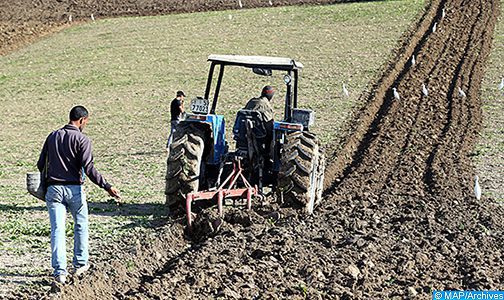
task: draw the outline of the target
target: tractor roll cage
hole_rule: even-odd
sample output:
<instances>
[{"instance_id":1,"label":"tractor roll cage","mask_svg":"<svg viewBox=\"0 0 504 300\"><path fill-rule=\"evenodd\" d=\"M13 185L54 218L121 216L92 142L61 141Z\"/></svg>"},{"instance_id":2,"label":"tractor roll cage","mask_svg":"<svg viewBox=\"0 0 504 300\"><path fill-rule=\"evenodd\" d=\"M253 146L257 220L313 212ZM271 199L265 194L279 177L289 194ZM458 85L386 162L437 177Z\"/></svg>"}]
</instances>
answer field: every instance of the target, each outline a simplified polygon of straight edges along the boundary
<instances>
[{"instance_id":1,"label":"tractor roll cage","mask_svg":"<svg viewBox=\"0 0 504 300\"><path fill-rule=\"evenodd\" d=\"M211 107L210 113L215 114L216 107L224 72L225 66L238 66L252 69L255 68L284 71L293 79L287 84L287 90L285 102L285 112L284 121L290 121L292 114L292 109L297 108L298 88L298 71L303 68L302 64L289 58L278 57L256 56L222 55L210 55L207 60L211 62L204 98L209 100L210 92L215 66L219 64L219 73Z\"/></svg>"}]
</instances>

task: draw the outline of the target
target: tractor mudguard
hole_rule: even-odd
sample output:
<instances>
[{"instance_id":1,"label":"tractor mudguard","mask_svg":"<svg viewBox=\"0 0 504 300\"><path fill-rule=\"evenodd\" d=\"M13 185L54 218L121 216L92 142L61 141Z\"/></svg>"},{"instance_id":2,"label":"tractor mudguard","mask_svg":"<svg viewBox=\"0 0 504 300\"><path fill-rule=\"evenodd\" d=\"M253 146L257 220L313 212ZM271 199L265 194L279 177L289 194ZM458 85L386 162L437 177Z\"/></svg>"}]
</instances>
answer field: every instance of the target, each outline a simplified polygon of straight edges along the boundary
<instances>
[{"instance_id":1,"label":"tractor mudguard","mask_svg":"<svg viewBox=\"0 0 504 300\"><path fill-rule=\"evenodd\" d=\"M219 165L223 161L228 150L226 139L225 128L225 120L223 115L208 114L204 115L198 114L187 114L186 118L183 122L196 122L204 124L210 127L211 137L212 143L213 143L207 163L214 165Z\"/></svg>"},{"instance_id":2,"label":"tractor mudguard","mask_svg":"<svg viewBox=\"0 0 504 300\"><path fill-rule=\"evenodd\" d=\"M302 124L296 123L284 122L276 121L275 120L273 129L276 131L289 131L287 132L294 131L303 131L304 127Z\"/></svg>"},{"instance_id":3,"label":"tractor mudguard","mask_svg":"<svg viewBox=\"0 0 504 300\"><path fill-rule=\"evenodd\" d=\"M315 122L315 115L313 111L309 109L299 109L297 108L292 110L292 115L291 122L279 121L274 121L274 130L287 131L287 132L298 131L304 131L309 129Z\"/></svg>"}]
</instances>

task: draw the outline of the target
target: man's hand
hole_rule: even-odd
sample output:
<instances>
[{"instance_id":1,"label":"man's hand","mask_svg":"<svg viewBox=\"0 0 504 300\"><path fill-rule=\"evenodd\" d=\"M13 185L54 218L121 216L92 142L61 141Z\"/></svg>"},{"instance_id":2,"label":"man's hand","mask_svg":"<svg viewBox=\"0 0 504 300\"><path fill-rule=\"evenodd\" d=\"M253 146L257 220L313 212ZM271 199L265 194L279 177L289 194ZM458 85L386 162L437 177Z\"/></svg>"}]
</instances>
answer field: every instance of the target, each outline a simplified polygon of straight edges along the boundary
<instances>
[{"instance_id":1,"label":"man's hand","mask_svg":"<svg viewBox=\"0 0 504 300\"><path fill-rule=\"evenodd\" d=\"M117 188L112 187L107 191L110 196L116 198L114 199L120 200L121 198L119 190L115 189Z\"/></svg>"}]
</instances>

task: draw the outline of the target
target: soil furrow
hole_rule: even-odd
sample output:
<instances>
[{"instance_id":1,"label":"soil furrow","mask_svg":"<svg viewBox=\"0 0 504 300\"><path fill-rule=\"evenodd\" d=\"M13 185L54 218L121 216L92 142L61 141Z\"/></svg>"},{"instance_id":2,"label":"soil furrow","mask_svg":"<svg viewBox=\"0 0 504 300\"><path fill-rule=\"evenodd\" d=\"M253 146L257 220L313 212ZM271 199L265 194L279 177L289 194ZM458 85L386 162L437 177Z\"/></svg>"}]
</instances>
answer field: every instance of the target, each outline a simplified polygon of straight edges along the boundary
<instances>
[{"instance_id":1,"label":"soil furrow","mask_svg":"<svg viewBox=\"0 0 504 300\"><path fill-rule=\"evenodd\" d=\"M442 108L434 106L430 107L431 115L427 114L424 116L425 122L418 128L413 130L422 134L419 134L420 138L416 138L416 144L412 146L413 149L417 149L422 153L428 151L429 147L433 147L433 141L435 141L435 137L439 136L439 132L433 131L438 127L434 126L431 130L427 125L442 112ZM439 77L441 77L448 67L449 66L439 67L446 63L454 60L446 60L446 56L443 63L441 58L436 64L437 68L434 69L434 73L430 73L425 78L431 78L431 83L439 85L440 82ZM407 172L408 169L412 167L412 162L415 163L420 164L427 159L423 154L418 155L412 150L410 156L413 157L413 161L410 157L405 157L402 159L403 169ZM445 94L445 89L431 89L430 98L429 96L426 100L428 104L433 104L431 98L437 94L441 95ZM458 42L461 39L457 36L452 35L452 41ZM401 176L396 176L396 180L400 180ZM424 145L422 149L418 149L420 145ZM447 43L444 49L449 48ZM443 83L444 86L448 86L448 83ZM464 14L460 13L461 17ZM414 159L415 155L418 158ZM404 178L408 178L406 175Z\"/></svg>"},{"instance_id":2,"label":"soil furrow","mask_svg":"<svg viewBox=\"0 0 504 300\"><path fill-rule=\"evenodd\" d=\"M334 164L351 159L349 166L332 172L344 174L341 183L332 185L333 191L315 218L303 219L293 212L271 229L258 223L249 228L235 223L188 255L186 260L157 273L156 279L141 283L130 295L135 299L191 297L201 298L239 294L246 298L257 297L290 297L296 294L296 286L303 286L309 296L382 299L407 296L406 287L428 294L432 288L491 288L503 283L499 273L482 275L481 265L485 270L502 266L501 251L495 245L502 241L502 221L491 212L501 208L469 201L467 194L457 199L461 205L453 207L454 197L440 197L433 191L426 194L418 193L424 189L422 164L436 148L451 161L450 151L464 152L469 148L459 149L459 142L455 143L456 134L472 115L463 111L471 102L461 102L455 92L461 78L472 78L471 71L478 56L480 40L489 40L491 35L482 34L482 28L491 33L495 20L495 14L478 15L487 11L483 4L449 0L445 3L434 2L411 37L417 42L405 46L399 59L393 62L377 85L365 111L360 112L357 127L366 132L353 132ZM437 33L429 33L443 5L453 15L439 23ZM432 93L426 99L420 95L420 86L427 78ZM414 51L419 54L419 65L410 70L408 61ZM403 92L401 101L393 100L390 89L393 85ZM391 172L395 189L382 190ZM444 182L444 186L457 186L458 177ZM478 215L469 219L464 216L465 211L478 211ZM417 149L405 155L405 148L411 142ZM432 162L435 168L444 163L435 156ZM398 173L394 167L400 158L402 171ZM482 225L494 234L486 235L480 231ZM475 249L480 249L480 255L472 255ZM469 171L463 167L461 177ZM482 47L489 47L489 42L483 42ZM352 149L357 149L355 154L350 155ZM413 136L423 137L414 141Z\"/></svg>"},{"instance_id":3,"label":"soil furrow","mask_svg":"<svg viewBox=\"0 0 504 300\"><path fill-rule=\"evenodd\" d=\"M417 171L418 167L426 159L423 151L419 149L419 145L427 145L432 144L432 136L436 134L432 131L436 128L428 126L435 117L435 112L438 111L430 100L433 94L444 94L443 90L433 88L439 81L435 79L442 75L445 69L439 66L444 65L447 59L443 54L453 42L457 40L459 36L453 35L442 35L446 38L440 42L443 46L439 47L430 40L418 55L419 64L415 67L411 68L405 81L408 82L417 74L422 73L426 74L423 81L430 91L430 97L423 96L420 86L415 86L409 83L409 89L416 91L413 97L407 99L413 106L417 106L414 113L415 117L401 150L400 155L398 155L395 164L381 188L384 189L388 186L392 188L394 182L398 181L400 186L404 186L405 182L401 182L403 178L408 178L407 174L410 172L412 167ZM440 26L443 26L460 22L463 16L457 15L447 15L445 19L439 21ZM428 59L424 60L424 51L437 59ZM412 160L414 165L409 164ZM421 191L415 191L421 194Z\"/></svg>"},{"instance_id":4,"label":"soil furrow","mask_svg":"<svg viewBox=\"0 0 504 300\"><path fill-rule=\"evenodd\" d=\"M413 53L419 53L418 49L424 44L428 37L428 29L433 23L434 18L440 15L445 1L431 0L425 12L409 33L405 35L401 46L392 62L386 67L382 76L376 81L370 94L361 96L361 101L366 105L359 109L343 131L349 133L336 143L336 152L327 157L336 157L328 166L326 172L328 178L344 178L357 166L365 155L364 150L373 139L373 134L382 117L390 107L392 94L389 87L395 82L397 76L405 69ZM336 189L340 181L327 181L326 186L326 191L329 195Z\"/></svg>"},{"instance_id":5,"label":"soil furrow","mask_svg":"<svg viewBox=\"0 0 504 300\"><path fill-rule=\"evenodd\" d=\"M345 136L328 173L326 200L313 216L308 217L295 210L282 208L277 220L272 220L264 208L249 212L230 209L219 231L202 237L191 246L171 253L164 260L156 259L156 250L173 250L171 243L184 247L179 238L169 233L135 249L138 267L135 271L127 269L121 261L104 266L70 288L63 288L60 299L72 299L84 295L90 299L163 299L252 298L407 299L413 292L429 298L433 289L471 289L480 290L501 289L504 284L504 233L503 206L491 201L475 201L466 182L474 173L466 157L475 143L481 117L478 93L499 9L499 1L433 0L414 28L406 35L396 56L385 69L370 95L362 95L365 104L348 126L349 134ZM214 210L203 211L199 220L210 221L217 216ZM430 93L428 97L421 96L421 84L427 82ZM391 87L397 87L402 96L401 100L394 100ZM414 52L419 63L412 69L408 63ZM166 230L182 230L175 222L166 226ZM463 87L467 94L465 98L458 97L458 87ZM440 20L443 7L447 13L445 20ZM436 32L431 32L435 21L438 28Z\"/></svg>"},{"instance_id":6,"label":"soil furrow","mask_svg":"<svg viewBox=\"0 0 504 300\"><path fill-rule=\"evenodd\" d=\"M461 113L462 107L466 97L460 97L457 90L459 87L466 91L469 97L474 97L478 95L470 95L469 91L463 81L465 76L466 66L470 71L472 62L467 59L471 57L470 53L479 50L472 44L485 39L479 34L475 33L477 28L481 33L486 26L478 28L476 26L481 23L476 22L471 29L470 35L472 38L466 44L465 51L453 77L449 95L449 110L447 116L447 121L442 131L440 138L441 142L435 146L427 162L432 162L428 166L424 177L431 193L438 193L443 189L445 178L453 177L456 173L448 175L446 169L437 169L436 166L444 166L437 161L437 157L449 156L451 161L459 162L460 160L457 156L452 154L457 147L455 145L460 139L460 133L464 132L462 124L466 122L467 116ZM451 139L451 131L455 131L457 136L457 140ZM441 151L444 145L451 145L450 150ZM478 20L483 12L480 8L478 16ZM454 123L458 119L460 123ZM459 184L457 188L462 187ZM463 115L464 120L461 119Z\"/></svg>"}]
</instances>

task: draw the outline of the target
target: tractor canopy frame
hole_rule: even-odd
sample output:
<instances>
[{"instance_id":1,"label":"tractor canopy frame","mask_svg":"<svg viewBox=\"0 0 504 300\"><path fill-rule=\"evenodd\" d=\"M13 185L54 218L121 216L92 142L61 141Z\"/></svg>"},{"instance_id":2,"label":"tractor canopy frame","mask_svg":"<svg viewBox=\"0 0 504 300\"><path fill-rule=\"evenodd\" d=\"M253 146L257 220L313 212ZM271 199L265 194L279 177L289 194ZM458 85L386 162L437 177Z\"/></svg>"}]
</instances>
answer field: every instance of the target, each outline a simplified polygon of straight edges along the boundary
<instances>
[{"instance_id":1,"label":"tractor canopy frame","mask_svg":"<svg viewBox=\"0 0 504 300\"><path fill-rule=\"evenodd\" d=\"M299 70L304 67L301 63L289 58L278 57L256 56L226 55L210 55L208 59L211 63L206 86L205 94L204 98L209 100L210 93L214 71L216 66L219 65L219 72L217 82L214 93L210 113L215 114L216 107L224 73L225 66L238 66L253 69L251 70L257 69L283 71L287 72L288 78L284 78L287 88L285 100L285 104L284 121L291 122L292 110L297 108Z\"/></svg>"}]
</instances>

